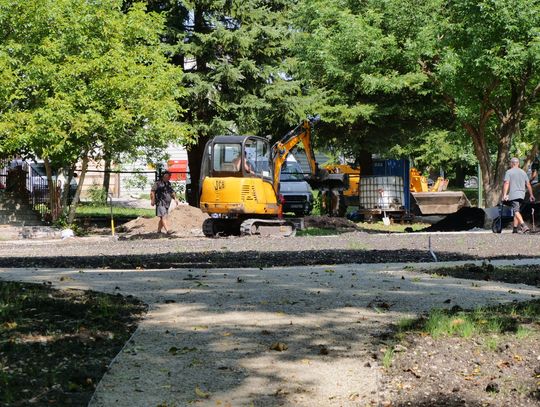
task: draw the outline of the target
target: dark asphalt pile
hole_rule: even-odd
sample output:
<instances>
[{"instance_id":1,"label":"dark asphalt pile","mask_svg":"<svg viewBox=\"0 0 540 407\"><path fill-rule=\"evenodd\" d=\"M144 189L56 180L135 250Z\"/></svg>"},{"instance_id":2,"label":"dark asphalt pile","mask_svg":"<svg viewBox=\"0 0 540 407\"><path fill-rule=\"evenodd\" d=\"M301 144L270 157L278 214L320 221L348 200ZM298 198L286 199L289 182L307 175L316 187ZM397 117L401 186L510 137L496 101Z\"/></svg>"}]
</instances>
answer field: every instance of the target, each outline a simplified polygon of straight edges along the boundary
<instances>
[{"instance_id":1,"label":"dark asphalt pile","mask_svg":"<svg viewBox=\"0 0 540 407\"><path fill-rule=\"evenodd\" d=\"M456 212L447 216L443 219L435 224L421 231L424 232L436 232L459 231L467 231L476 228L483 228L485 220L485 213L483 209L474 207L463 207Z\"/></svg>"},{"instance_id":2,"label":"dark asphalt pile","mask_svg":"<svg viewBox=\"0 0 540 407\"><path fill-rule=\"evenodd\" d=\"M439 234L425 235L411 234L374 234L355 231L332 236L308 236L287 238L237 237L211 239L205 238L168 238L128 241L113 241L107 238L77 238L65 241L33 242L0 242L0 267L107 268L186 268L259 267L361 263L430 262L432 258L428 250L429 238L439 261L537 257L540 253L537 235L522 235L483 233Z\"/></svg>"},{"instance_id":3,"label":"dark asphalt pile","mask_svg":"<svg viewBox=\"0 0 540 407\"><path fill-rule=\"evenodd\" d=\"M41 256L23 259L10 257L0 259L0 267L37 267L70 268L77 267L88 268L134 269L132 268L153 269L184 268L225 268L229 267L240 268L258 267L262 268L286 266L324 265L357 263L418 262L429 262L433 260L428 251L404 250L398 252L390 250L316 250L318 251L288 252L256 252L252 251L231 253L223 252L188 253L171 253L147 255L105 256L96 257L92 256ZM451 253L438 256L441 261L464 260L471 259L471 257Z\"/></svg>"}]
</instances>

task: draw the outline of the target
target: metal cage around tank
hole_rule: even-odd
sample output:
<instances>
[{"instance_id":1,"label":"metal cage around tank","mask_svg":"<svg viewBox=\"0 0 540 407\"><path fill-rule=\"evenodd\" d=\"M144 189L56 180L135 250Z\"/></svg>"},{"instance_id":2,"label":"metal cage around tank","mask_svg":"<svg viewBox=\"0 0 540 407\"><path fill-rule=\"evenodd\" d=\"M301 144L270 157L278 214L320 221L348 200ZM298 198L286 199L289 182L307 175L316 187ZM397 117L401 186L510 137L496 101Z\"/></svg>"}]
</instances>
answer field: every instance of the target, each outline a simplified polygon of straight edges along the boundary
<instances>
[{"instance_id":1,"label":"metal cage around tank","mask_svg":"<svg viewBox=\"0 0 540 407\"><path fill-rule=\"evenodd\" d=\"M360 177L359 194L359 211L368 214L381 214L385 212L410 213L410 177L409 173L410 167L409 161L405 159L397 160L389 159L387 160L373 160L373 175L363 175Z\"/></svg>"}]
</instances>

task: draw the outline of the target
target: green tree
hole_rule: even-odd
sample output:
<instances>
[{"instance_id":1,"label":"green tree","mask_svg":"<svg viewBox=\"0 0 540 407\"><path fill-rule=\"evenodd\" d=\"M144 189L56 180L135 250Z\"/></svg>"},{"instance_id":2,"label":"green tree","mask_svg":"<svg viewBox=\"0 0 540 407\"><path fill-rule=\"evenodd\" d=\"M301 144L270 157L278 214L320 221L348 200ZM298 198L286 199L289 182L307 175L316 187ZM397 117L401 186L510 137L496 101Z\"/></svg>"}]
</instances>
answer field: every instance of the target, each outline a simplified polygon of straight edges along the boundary
<instances>
[{"instance_id":1,"label":"green tree","mask_svg":"<svg viewBox=\"0 0 540 407\"><path fill-rule=\"evenodd\" d=\"M392 144L403 144L434 129L452 126L426 75L418 68L417 59L403 35L409 26L398 26L400 19L389 20L389 7L398 1L370 1L360 2L315 0L317 1L301 1L295 12L294 21L299 33L295 36L296 75L304 82L307 95L306 103L322 115L322 122L318 127L320 136L317 144L333 148L360 159L367 173L371 153L387 154Z\"/></svg>"},{"instance_id":2,"label":"green tree","mask_svg":"<svg viewBox=\"0 0 540 407\"><path fill-rule=\"evenodd\" d=\"M299 31L296 52L300 60L298 71L310 93L315 96L326 124L326 141L357 154L362 149L383 153L394 145L406 145L410 154L444 162L445 148L438 149L439 158L424 151L430 140L451 144L462 154L463 139L469 141L482 170L487 205L493 205L499 200L503 176L515 137L525 144L538 145L538 137L535 133L537 112L536 101L540 86L539 64L540 2L532 0L463 0L418 2L411 0L361 1L301 1L295 19ZM526 121L525 131L519 131Z\"/></svg>"},{"instance_id":3,"label":"green tree","mask_svg":"<svg viewBox=\"0 0 540 407\"><path fill-rule=\"evenodd\" d=\"M104 152L114 159L121 154L136 155L143 149L162 149L171 141L189 142L185 126L179 122L181 110L177 100L183 96L182 71L168 63L160 37L164 28L164 18L156 13L147 13L143 4L136 3L123 12L121 0L90 2L83 0L44 0L27 3L0 0L0 63L3 69L0 78L0 153L19 151L45 160L51 193L51 210L54 216L57 203L52 176L52 170L73 169L78 162L83 166L75 199L69 215L69 222L73 221L89 159L101 159Z\"/></svg>"},{"instance_id":4,"label":"green tree","mask_svg":"<svg viewBox=\"0 0 540 407\"><path fill-rule=\"evenodd\" d=\"M214 136L224 134L246 133L258 135L280 134L299 119L300 115L296 108L298 98L301 94L296 82L291 80L287 63L288 50L287 46L290 32L286 17L288 8L293 2L289 0L272 1L258 0L212 0L187 2L148 0L150 10L166 12L168 32L164 39L173 48L171 60L184 70L184 85L188 91L181 100L181 104L187 109L185 117L197 142L188 149L189 166L193 191L198 191L198 186L202 153L207 140ZM197 204L195 199L189 203Z\"/></svg>"},{"instance_id":5,"label":"green tree","mask_svg":"<svg viewBox=\"0 0 540 407\"><path fill-rule=\"evenodd\" d=\"M495 205L500 198L504 173L507 168L513 140L520 130L522 124L536 107L540 83L540 2L532 0L455 0L448 2L436 2L437 8L430 25L426 25L424 32L426 39L419 44L432 44L418 50L420 65L423 71L440 92L457 123L472 140L475 153L482 170L487 205Z\"/></svg>"},{"instance_id":6,"label":"green tree","mask_svg":"<svg viewBox=\"0 0 540 407\"><path fill-rule=\"evenodd\" d=\"M415 135L410 139L400 143L389 146L384 158L408 158L412 159L414 166L422 172L436 175L443 169L446 178L451 180L451 186L463 187L466 175L476 174L477 168L477 161L473 151L472 147L467 139L458 134L453 133L447 130L432 130Z\"/></svg>"}]
</instances>

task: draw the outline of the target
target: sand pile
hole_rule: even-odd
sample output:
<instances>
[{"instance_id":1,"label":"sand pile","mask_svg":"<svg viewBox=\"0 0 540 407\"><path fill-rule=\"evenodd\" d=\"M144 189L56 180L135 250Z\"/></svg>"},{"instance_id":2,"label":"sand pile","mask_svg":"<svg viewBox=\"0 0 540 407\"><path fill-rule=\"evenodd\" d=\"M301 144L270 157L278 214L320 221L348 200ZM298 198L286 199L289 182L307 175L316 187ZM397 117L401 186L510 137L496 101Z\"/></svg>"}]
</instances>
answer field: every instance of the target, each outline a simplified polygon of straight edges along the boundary
<instances>
[{"instance_id":1,"label":"sand pile","mask_svg":"<svg viewBox=\"0 0 540 407\"><path fill-rule=\"evenodd\" d=\"M177 236L202 235L202 223L209 217L199 209L185 204L180 204L169 211L168 221L172 232ZM159 220L159 217L147 218L140 217L122 225L120 231L132 236L139 235L152 235L156 233Z\"/></svg>"}]
</instances>

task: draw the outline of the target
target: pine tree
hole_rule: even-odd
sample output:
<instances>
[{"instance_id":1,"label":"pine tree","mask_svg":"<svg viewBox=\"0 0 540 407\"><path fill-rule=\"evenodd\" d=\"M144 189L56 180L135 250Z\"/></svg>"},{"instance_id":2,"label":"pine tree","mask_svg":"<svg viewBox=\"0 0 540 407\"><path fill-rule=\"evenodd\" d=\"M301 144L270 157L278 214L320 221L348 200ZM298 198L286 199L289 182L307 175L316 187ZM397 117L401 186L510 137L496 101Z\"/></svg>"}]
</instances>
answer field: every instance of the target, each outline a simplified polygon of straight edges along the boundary
<instances>
[{"instance_id":1,"label":"pine tree","mask_svg":"<svg viewBox=\"0 0 540 407\"><path fill-rule=\"evenodd\" d=\"M221 1L217 0L179 2L169 1L149 1L149 9L167 13L168 34L164 40L171 45L172 61L184 69L184 84L189 91L179 102L186 111L185 118L190 127L196 142L188 147L188 157L193 191L197 194L200 171L200 163L204 146L209 138L223 134L244 134L267 135L271 129L280 131L297 121L299 116L295 112L295 101L300 92L295 82L289 78L287 67L287 43L291 34L285 18L292 1L238 0ZM192 205L198 203L197 197L189 201Z\"/></svg>"}]
</instances>

